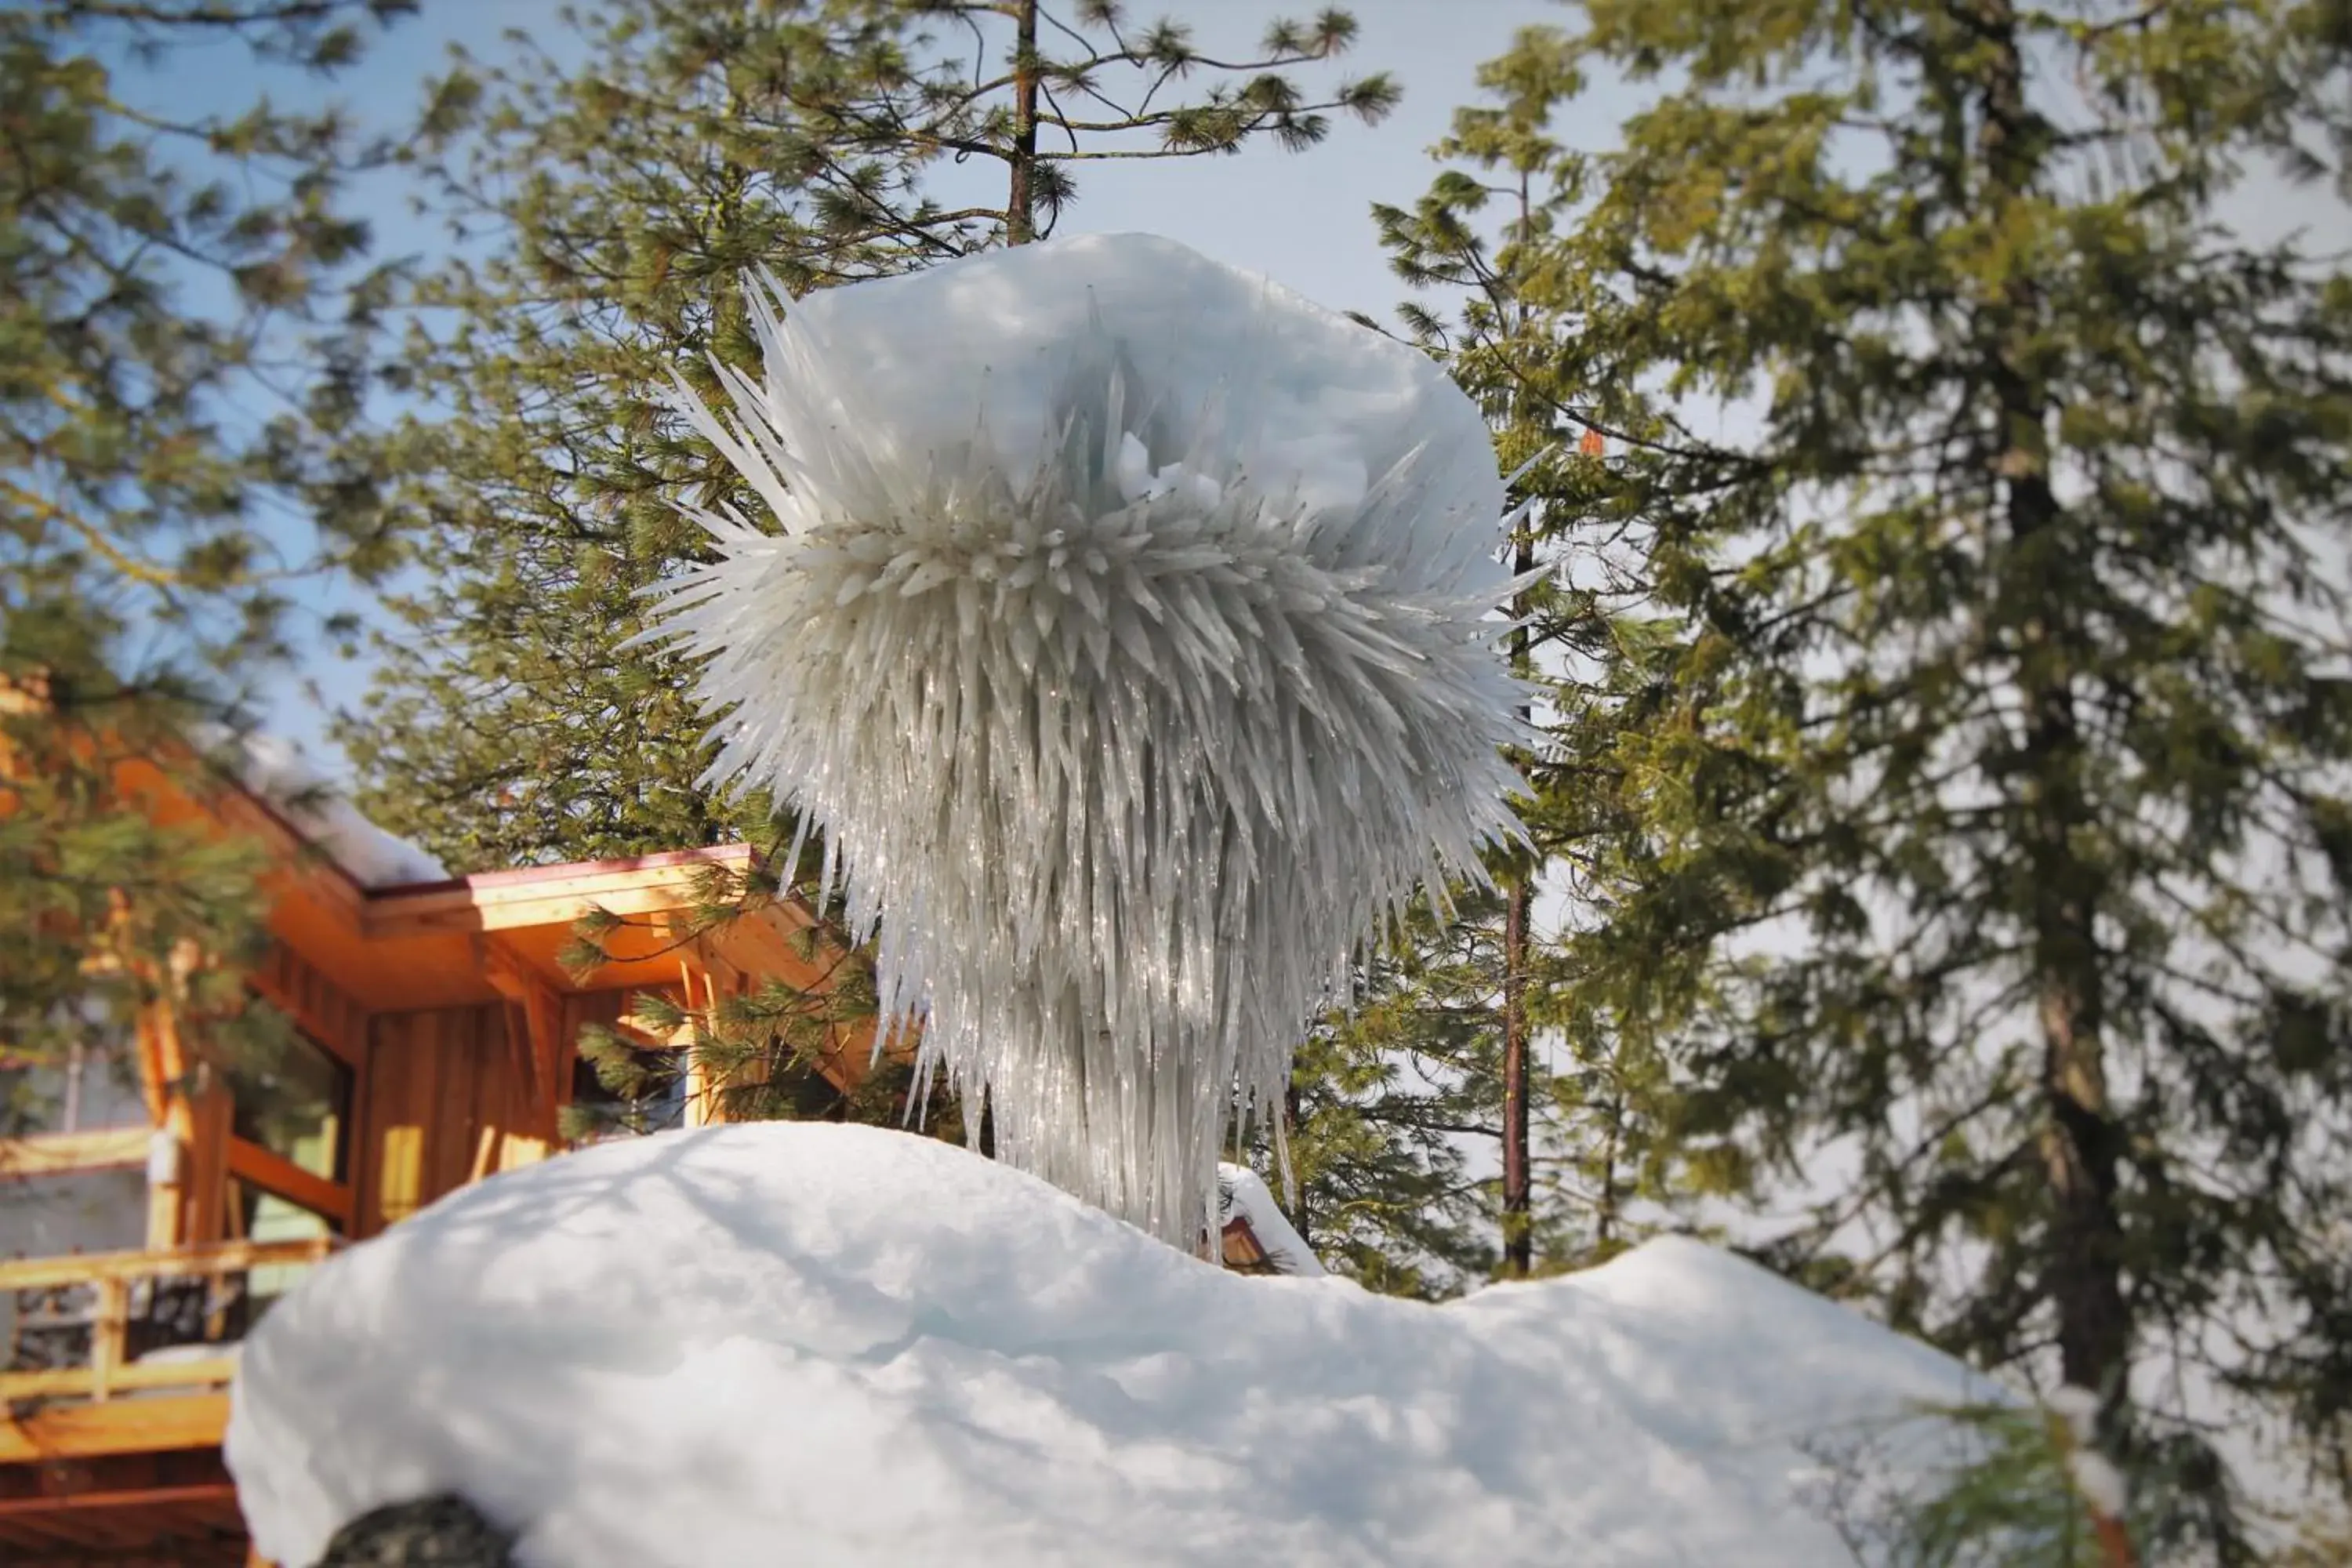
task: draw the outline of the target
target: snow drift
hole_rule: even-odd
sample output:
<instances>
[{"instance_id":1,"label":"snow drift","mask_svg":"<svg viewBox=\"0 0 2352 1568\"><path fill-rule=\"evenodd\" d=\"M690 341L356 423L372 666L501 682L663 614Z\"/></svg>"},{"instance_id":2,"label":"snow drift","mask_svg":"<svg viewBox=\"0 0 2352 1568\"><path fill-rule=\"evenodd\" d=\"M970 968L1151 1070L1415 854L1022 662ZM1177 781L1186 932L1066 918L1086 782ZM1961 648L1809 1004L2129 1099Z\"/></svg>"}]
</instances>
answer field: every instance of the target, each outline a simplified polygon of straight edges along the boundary
<instances>
[{"instance_id":1,"label":"snow drift","mask_svg":"<svg viewBox=\"0 0 2352 1568\"><path fill-rule=\"evenodd\" d=\"M1900 1426L1916 1403L1977 1396L1960 1365L1698 1243L1662 1240L1587 1275L1490 1289L1442 1308L1375 1297L1339 1279L1243 1279L1194 1260L1019 1172L916 1135L834 1125L762 1123L601 1145L468 1188L320 1268L246 1343L226 1450L259 1551L289 1566L311 1563L337 1525L383 1502L455 1489L521 1534L518 1561L533 1568L756 1568L767 1564L1337 1564L1821 1567L1848 1558L1809 1504L1809 1440Z\"/></svg>"},{"instance_id":2,"label":"snow drift","mask_svg":"<svg viewBox=\"0 0 2352 1568\"><path fill-rule=\"evenodd\" d=\"M1028 246L785 302L753 291L764 379L722 372L733 406L723 418L682 392L682 407L763 499L769 520L696 511L718 559L666 588L663 631L703 661L697 690L724 744L716 773L750 776L816 819L839 863L852 927L876 931L885 1015L925 1015L923 1068L943 1068L969 1105L990 1092L998 1154L1181 1247L1209 1217L1234 1085L1269 1105L1286 1085L1293 1044L1368 936L1424 882L1479 874L1482 847L1514 833L1506 745L1520 695L1496 647L1504 492L1480 413L1425 355L1165 239L1124 234Z\"/></svg>"}]
</instances>

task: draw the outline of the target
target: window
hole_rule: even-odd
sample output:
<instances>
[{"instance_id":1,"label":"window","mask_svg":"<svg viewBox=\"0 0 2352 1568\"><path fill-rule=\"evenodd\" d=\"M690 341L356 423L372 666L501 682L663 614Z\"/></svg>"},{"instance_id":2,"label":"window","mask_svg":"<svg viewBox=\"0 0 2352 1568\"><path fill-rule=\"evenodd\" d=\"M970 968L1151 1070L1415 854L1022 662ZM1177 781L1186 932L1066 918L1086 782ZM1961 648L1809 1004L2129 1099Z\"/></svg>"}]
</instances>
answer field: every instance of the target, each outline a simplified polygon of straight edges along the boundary
<instances>
[{"instance_id":1,"label":"window","mask_svg":"<svg viewBox=\"0 0 2352 1568\"><path fill-rule=\"evenodd\" d=\"M310 1240L337 1235L338 1227L326 1217L249 1181L236 1178L231 1184L229 1221L233 1238L261 1242L288 1242ZM246 1310L242 1321L247 1328L307 1275L312 1263L257 1265L245 1274Z\"/></svg>"},{"instance_id":2,"label":"window","mask_svg":"<svg viewBox=\"0 0 2352 1568\"><path fill-rule=\"evenodd\" d=\"M684 1124L687 1093L687 1077L682 1052L642 1048L635 1053L646 1068L640 1093L633 1098L605 1084L594 1063L584 1055L575 1058L566 1123L572 1142L583 1144L671 1129Z\"/></svg>"},{"instance_id":3,"label":"window","mask_svg":"<svg viewBox=\"0 0 2352 1568\"><path fill-rule=\"evenodd\" d=\"M247 1052L226 1072L234 1098L232 1134L275 1154L321 1180L340 1183L346 1179L347 1136L352 1098L352 1072L344 1063L307 1037L290 1029Z\"/></svg>"}]
</instances>

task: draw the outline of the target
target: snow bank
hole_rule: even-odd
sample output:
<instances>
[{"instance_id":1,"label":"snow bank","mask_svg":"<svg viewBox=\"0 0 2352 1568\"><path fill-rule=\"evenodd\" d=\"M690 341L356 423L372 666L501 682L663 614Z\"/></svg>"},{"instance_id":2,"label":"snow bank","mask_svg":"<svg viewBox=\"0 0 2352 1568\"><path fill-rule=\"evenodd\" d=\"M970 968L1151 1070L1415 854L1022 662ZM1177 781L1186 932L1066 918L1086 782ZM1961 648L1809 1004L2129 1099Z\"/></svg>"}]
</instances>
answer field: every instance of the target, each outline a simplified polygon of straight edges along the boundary
<instances>
[{"instance_id":1,"label":"snow bank","mask_svg":"<svg viewBox=\"0 0 2352 1568\"><path fill-rule=\"evenodd\" d=\"M226 1451L261 1553L289 1565L311 1563L337 1524L383 1502L453 1489L522 1532L518 1562L537 1568L749 1568L782 1562L830 1564L1577 1564L1580 1568L1814 1568L1848 1560L1831 1530L1807 1511L1808 1437L1900 1423L1913 1404L1978 1394L1960 1365L1703 1245L1664 1240L1584 1276L1486 1291L1443 1308L1375 1297L1339 1279L1243 1279L1186 1257L1027 1175L908 1133L818 1124L766 1124L680 1132L590 1149L470 1187L320 1268L247 1342Z\"/></svg>"},{"instance_id":2,"label":"snow bank","mask_svg":"<svg viewBox=\"0 0 2352 1568\"><path fill-rule=\"evenodd\" d=\"M241 784L266 802L362 887L375 888L442 880L450 875L445 866L421 847L369 822L289 741L264 734L248 734L231 739L222 732L205 742L209 745L228 745Z\"/></svg>"}]
</instances>

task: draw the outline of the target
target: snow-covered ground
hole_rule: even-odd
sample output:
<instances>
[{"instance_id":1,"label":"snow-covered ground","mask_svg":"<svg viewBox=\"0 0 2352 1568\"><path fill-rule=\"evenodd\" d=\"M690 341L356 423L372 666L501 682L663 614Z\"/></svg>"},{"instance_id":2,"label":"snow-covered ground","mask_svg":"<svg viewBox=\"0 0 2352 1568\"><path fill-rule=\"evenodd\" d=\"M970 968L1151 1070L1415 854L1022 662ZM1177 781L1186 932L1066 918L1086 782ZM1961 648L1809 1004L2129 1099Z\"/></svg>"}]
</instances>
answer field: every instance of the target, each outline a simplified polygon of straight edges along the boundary
<instances>
[{"instance_id":1,"label":"snow-covered ground","mask_svg":"<svg viewBox=\"0 0 2352 1568\"><path fill-rule=\"evenodd\" d=\"M279 1563L312 1562L337 1524L384 1501L454 1489L522 1533L520 1561L544 1568L747 1568L768 1564L1576 1564L1580 1568L1824 1568L1852 1560L1816 1509L1821 1448L1926 1430L1918 1406L1985 1396L1962 1366L1721 1252L1669 1239L1579 1277L1489 1289L1444 1307L1374 1297L1340 1279L1241 1278L1193 1259L1025 1174L908 1133L822 1124L761 1124L688 1131L596 1147L470 1187L320 1268L247 1342L226 1448L260 1552Z\"/></svg>"}]
</instances>

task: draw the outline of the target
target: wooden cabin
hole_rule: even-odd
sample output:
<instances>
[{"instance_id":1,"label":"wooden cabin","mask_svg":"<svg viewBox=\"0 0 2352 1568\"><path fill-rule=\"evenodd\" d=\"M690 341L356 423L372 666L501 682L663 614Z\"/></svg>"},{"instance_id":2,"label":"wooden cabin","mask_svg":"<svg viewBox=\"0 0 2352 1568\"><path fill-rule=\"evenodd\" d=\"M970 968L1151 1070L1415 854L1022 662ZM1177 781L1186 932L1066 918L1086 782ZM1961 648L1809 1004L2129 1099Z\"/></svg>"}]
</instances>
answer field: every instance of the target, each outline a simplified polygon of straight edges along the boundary
<instances>
[{"instance_id":1,"label":"wooden cabin","mask_svg":"<svg viewBox=\"0 0 2352 1568\"><path fill-rule=\"evenodd\" d=\"M631 1008L646 993L691 1007L775 980L805 991L825 986L839 949L812 939L813 913L793 900L772 900L697 935L691 916L712 868L746 869L751 851L732 847L420 880L359 873L259 789L226 784L196 797L160 769L133 759L121 784L162 821L194 821L255 837L269 850L270 949L248 985L297 1026L295 1050L263 1071L208 1058L201 1029L158 1005L110 1050L49 1065L29 1133L0 1140L0 1563L12 1568L208 1568L250 1563L247 1537L221 1449L238 1340L332 1249L373 1235L457 1187L561 1152L564 1106L603 1093L578 1047L583 1028L600 1024L656 1050L680 1047ZM871 1058L871 1022L841 1029L817 1061L816 1099L854 1090ZM607 961L583 973L559 962L582 918L599 909L628 922L599 939ZM1218 1240L1226 1265L1248 1272L1279 1271L1244 1219L1234 1217ZM667 1117L688 1126L719 1120L719 1095L689 1071Z\"/></svg>"},{"instance_id":2,"label":"wooden cabin","mask_svg":"<svg viewBox=\"0 0 2352 1568\"><path fill-rule=\"evenodd\" d=\"M198 800L153 768L124 783L163 817L203 818L258 837L272 852L270 949L249 985L298 1026L297 1048L263 1073L215 1061L168 1006L153 1009L112 1052L43 1066L31 1132L0 1143L0 1564L245 1564L249 1548L220 1448L238 1337L335 1247L368 1237L460 1185L558 1152L563 1106L602 1091L577 1049L583 1026L601 1023L656 1049L676 1047L632 1014L632 998L650 992L692 1005L776 978L803 989L826 983L803 905L776 900L700 935L679 933L712 867L743 867L743 847L368 886L255 791L226 786ZM627 919L601 941L610 961L583 975L557 960L593 908ZM854 1088L870 1055L871 1025L830 1045L819 1069L837 1092ZM670 1116L689 1125L717 1119L717 1096L688 1074Z\"/></svg>"}]
</instances>

